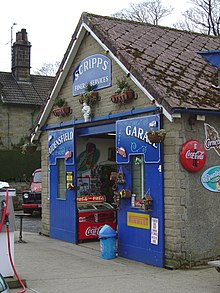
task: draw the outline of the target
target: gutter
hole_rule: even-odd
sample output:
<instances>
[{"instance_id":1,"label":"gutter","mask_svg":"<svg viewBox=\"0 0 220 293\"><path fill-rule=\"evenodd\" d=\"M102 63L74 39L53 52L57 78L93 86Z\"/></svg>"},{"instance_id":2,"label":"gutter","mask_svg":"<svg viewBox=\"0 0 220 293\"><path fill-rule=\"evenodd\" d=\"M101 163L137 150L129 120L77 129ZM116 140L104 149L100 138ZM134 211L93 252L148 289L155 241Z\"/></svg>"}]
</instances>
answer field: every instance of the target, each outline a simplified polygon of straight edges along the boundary
<instances>
[{"instance_id":1,"label":"gutter","mask_svg":"<svg viewBox=\"0 0 220 293\"><path fill-rule=\"evenodd\" d=\"M206 110L202 110L186 109L174 109L173 108L172 113L186 113L200 115L220 115L220 111L214 111Z\"/></svg>"}]
</instances>

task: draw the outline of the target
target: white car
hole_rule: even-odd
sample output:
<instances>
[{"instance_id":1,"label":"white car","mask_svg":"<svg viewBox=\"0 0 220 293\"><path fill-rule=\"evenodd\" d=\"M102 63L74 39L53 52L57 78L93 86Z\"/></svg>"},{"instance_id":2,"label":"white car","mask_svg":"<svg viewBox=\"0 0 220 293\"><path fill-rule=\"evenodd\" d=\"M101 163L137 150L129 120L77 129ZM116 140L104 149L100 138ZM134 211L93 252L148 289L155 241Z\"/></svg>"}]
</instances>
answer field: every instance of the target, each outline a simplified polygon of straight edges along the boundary
<instances>
[{"instance_id":1,"label":"white car","mask_svg":"<svg viewBox=\"0 0 220 293\"><path fill-rule=\"evenodd\" d=\"M3 277L0 272L0 293L9 293L10 292L8 286Z\"/></svg>"}]
</instances>

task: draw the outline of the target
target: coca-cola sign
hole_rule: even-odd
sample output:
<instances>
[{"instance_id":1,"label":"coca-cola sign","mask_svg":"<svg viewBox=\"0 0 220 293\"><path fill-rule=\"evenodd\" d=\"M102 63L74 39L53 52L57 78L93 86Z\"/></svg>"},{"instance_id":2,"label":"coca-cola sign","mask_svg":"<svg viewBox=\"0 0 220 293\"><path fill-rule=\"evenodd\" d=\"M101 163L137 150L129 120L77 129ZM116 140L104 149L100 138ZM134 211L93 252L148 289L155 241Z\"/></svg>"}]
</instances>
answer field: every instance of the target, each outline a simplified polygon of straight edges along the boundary
<instances>
[{"instance_id":1,"label":"coca-cola sign","mask_svg":"<svg viewBox=\"0 0 220 293\"><path fill-rule=\"evenodd\" d=\"M86 237L93 236L98 236L99 234L100 229L104 226L89 226L85 231L85 235Z\"/></svg>"},{"instance_id":2,"label":"coca-cola sign","mask_svg":"<svg viewBox=\"0 0 220 293\"><path fill-rule=\"evenodd\" d=\"M180 161L183 167L187 170L191 172L196 172L202 169L206 161L206 152L202 144L200 143L196 140L189 140L183 144L181 149L180 152Z\"/></svg>"}]
</instances>

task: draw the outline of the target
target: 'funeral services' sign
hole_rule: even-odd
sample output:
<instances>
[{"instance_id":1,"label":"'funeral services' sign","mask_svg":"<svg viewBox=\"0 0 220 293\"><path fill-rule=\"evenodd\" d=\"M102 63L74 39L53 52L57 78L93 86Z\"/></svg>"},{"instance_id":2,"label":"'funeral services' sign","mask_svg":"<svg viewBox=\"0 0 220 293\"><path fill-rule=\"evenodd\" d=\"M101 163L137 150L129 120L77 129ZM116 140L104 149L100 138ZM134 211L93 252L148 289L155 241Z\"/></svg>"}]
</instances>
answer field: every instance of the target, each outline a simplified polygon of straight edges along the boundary
<instances>
[{"instance_id":1,"label":"'funeral services' sign","mask_svg":"<svg viewBox=\"0 0 220 293\"><path fill-rule=\"evenodd\" d=\"M73 96L76 96L81 94L85 92L88 84L92 86L93 90L97 90L105 88L111 86L111 61L107 56L99 54L94 54L84 59L78 64L73 73L73 86L72 90L73 92Z\"/></svg>"}]
</instances>

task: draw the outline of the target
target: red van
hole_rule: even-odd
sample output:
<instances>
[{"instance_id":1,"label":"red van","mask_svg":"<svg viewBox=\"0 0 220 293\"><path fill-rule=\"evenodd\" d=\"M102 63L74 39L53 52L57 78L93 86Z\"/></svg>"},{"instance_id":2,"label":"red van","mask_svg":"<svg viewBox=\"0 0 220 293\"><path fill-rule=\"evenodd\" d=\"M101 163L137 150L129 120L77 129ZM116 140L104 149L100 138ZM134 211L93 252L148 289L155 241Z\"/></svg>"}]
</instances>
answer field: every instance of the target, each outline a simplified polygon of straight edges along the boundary
<instances>
[{"instance_id":1,"label":"red van","mask_svg":"<svg viewBox=\"0 0 220 293\"><path fill-rule=\"evenodd\" d=\"M39 211L41 214L41 200L42 180L42 171L39 167L39 169L37 169L33 172L32 177L30 188L29 190L25 190L22 194L22 208L25 213L33 214L34 211Z\"/></svg>"}]
</instances>

